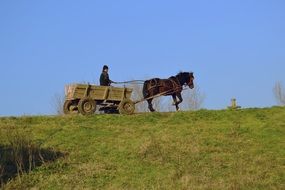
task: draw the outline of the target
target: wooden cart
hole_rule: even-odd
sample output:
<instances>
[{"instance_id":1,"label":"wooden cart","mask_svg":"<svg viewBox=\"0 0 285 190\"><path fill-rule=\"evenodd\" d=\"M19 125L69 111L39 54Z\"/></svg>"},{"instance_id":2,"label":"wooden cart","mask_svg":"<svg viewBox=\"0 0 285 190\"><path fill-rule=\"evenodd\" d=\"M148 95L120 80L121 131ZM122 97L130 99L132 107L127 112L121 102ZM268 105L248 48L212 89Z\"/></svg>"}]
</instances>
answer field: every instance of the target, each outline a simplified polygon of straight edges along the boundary
<instances>
[{"instance_id":1,"label":"wooden cart","mask_svg":"<svg viewBox=\"0 0 285 190\"><path fill-rule=\"evenodd\" d=\"M135 104L130 98L132 93L132 89L128 88L121 88L109 86L101 86L85 84L72 84L65 87L65 102L63 108L65 114L77 113L81 113L83 115L89 115L95 113L97 105L99 107L99 111L103 111L106 113L113 113L130 114L134 113L135 109Z\"/></svg>"}]
</instances>

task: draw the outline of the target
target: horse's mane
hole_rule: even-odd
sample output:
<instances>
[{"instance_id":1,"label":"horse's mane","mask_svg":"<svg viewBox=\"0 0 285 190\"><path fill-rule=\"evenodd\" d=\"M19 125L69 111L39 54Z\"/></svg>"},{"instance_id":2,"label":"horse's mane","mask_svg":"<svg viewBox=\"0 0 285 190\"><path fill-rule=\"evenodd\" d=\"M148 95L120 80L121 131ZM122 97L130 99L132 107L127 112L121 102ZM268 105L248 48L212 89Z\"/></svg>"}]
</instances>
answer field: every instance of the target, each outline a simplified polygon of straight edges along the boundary
<instances>
[{"instance_id":1,"label":"horse's mane","mask_svg":"<svg viewBox=\"0 0 285 190\"><path fill-rule=\"evenodd\" d=\"M184 75L188 74L186 75L193 74L193 72L186 72L180 71L176 76L176 77Z\"/></svg>"}]
</instances>

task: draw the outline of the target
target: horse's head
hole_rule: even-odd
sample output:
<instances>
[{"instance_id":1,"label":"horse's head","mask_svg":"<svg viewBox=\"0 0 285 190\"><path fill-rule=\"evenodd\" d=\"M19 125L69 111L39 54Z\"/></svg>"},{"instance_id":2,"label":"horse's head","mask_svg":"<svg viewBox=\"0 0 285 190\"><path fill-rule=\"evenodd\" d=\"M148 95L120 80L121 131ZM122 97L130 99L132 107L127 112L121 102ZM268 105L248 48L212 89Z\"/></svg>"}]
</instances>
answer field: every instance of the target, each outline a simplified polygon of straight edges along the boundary
<instances>
[{"instance_id":1,"label":"horse's head","mask_svg":"<svg viewBox=\"0 0 285 190\"><path fill-rule=\"evenodd\" d=\"M190 89L193 89L194 87L194 76L193 72L182 72L180 73L176 76L178 79L181 85L185 85L189 86Z\"/></svg>"},{"instance_id":2,"label":"horse's head","mask_svg":"<svg viewBox=\"0 0 285 190\"><path fill-rule=\"evenodd\" d=\"M189 74L189 78L187 84L191 90L192 89L194 88L194 76L193 72L190 72Z\"/></svg>"}]
</instances>

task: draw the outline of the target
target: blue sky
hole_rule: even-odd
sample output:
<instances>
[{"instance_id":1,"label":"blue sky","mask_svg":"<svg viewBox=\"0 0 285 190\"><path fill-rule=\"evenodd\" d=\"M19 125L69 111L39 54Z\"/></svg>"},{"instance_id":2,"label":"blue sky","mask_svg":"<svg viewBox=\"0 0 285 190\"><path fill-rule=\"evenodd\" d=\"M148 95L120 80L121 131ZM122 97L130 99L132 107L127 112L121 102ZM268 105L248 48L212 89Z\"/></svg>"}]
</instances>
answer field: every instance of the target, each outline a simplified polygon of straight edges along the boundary
<instances>
[{"instance_id":1,"label":"blue sky","mask_svg":"<svg viewBox=\"0 0 285 190\"><path fill-rule=\"evenodd\" d=\"M236 97L240 105L244 107L265 107L275 105L272 89L276 81L285 81L285 0L201 0L197 1L187 0L168 1L164 0L155 0L133 1L129 0L115 1L106 0L102 1L90 0L77 1L69 0L57 1L53 0L45 1L19 1L1 0L0 5L0 64L1 68L0 83L1 88L0 95L1 102L0 115L45 114L52 114L53 110L51 103L54 95L63 91L65 84L77 82L90 82L97 83L103 64L109 65L111 78L115 81L123 81L133 79L144 79L154 77L166 78L180 71L194 71L196 82L206 95L204 107L210 109L220 109L226 107L232 97Z\"/></svg>"}]
</instances>

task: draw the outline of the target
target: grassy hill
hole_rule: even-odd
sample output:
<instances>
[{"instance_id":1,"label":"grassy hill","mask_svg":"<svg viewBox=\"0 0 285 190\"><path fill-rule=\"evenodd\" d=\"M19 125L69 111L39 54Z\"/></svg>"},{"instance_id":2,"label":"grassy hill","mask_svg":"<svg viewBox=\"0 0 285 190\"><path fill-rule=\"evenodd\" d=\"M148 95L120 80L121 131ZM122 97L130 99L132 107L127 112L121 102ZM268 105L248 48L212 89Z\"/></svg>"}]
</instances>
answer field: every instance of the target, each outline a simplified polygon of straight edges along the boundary
<instances>
[{"instance_id":1,"label":"grassy hill","mask_svg":"<svg viewBox=\"0 0 285 190\"><path fill-rule=\"evenodd\" d=\"M164 113L150 113L127 116L121 115L96 115L87 117L75 116L49 117L45 116L27 117L12 117L0 119L0 163L5 170L0 173L3 189L142 189L285 189L285 108L275 107L274 108L212 111L204 110L192 112ZM17 150L22 148L23 155L30 151L33 156L22 156L23 160L30 158L29 166L22 164L23 174L17 177L17 171L14 164Z\"/></svg>"}]
</instances>

